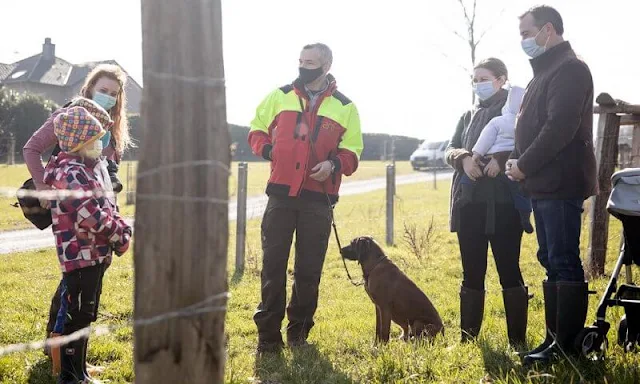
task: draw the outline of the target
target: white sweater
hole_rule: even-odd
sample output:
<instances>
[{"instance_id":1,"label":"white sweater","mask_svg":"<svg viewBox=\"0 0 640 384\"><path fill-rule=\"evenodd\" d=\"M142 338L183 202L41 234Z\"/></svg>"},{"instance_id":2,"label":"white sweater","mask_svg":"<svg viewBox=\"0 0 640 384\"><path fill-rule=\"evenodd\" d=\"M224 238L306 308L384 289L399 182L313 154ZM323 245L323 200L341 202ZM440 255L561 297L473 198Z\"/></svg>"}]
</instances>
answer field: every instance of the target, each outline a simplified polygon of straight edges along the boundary
<instances>
[{"instance_id":1,"label":"white sweater","mask_svg":"<svg viewBox=\"0 0 640 384\"><path fill-rule=\"evenodd\" d=\"M483 156L503 152L513 151L515 138L514 138L516 118L520 108L524 94L524 88L513 86L510 90L505 104L502 109L502 115L491 119L483 129L472 151Z\"/></svg>"}]
</instances>

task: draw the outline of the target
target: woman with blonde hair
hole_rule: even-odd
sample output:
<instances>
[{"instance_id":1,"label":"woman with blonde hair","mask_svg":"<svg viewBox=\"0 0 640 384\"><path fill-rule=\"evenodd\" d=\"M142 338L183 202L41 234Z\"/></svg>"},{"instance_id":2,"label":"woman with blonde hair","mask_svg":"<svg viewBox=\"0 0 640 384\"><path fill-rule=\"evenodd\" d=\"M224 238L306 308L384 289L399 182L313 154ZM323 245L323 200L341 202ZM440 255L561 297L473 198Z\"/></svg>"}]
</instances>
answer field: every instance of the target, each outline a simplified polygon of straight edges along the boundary
<instances>
[{"instance_id":1,"label":"woman with blonde hair","mask_svg":"<svg viewBox=\"0 0 640 384\"><path fill-rule=\"evenodd\" d=\"M116 192L121 191L121 185L115 175L119 163L125 150L132 145L127 118L125 89L127 78L126 73L116 65L102 64L95 67L88 75L78 96L61 108L55 111L31 137L23 149L23 156L38 192L50 189L44 182L45 169L42 163L42 154L55 146L52 154L56 155L59 150L57 137L54 132L54 120L58 115L67 111L68 107L82 99L90 99L108 112L114 123L103 138L103 155L109 163L109 172ZM61 296L63 292L62 281L58 287L51 301L47 331L47 338L53 332L60 309ZM45 208L50 208L50 201L41 198L41 205ZM83 359L86 366L86 354ZM45 349L45 353L49 354L49 350Z\"/></svg>"}]
</instances>

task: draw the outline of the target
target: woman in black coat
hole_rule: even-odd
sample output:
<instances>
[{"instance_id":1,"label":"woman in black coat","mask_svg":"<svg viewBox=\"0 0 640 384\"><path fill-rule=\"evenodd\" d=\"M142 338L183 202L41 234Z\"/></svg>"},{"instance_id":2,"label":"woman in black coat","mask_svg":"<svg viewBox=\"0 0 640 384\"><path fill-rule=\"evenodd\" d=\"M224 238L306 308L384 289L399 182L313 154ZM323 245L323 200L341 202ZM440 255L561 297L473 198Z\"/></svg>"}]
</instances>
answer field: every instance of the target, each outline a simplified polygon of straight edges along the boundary
<instances>
[{"instance_id":1,"label":"woman in black coat","mask_svg":"<svg viewBox=\"0 0 640 384\"><path fill-rule=\"evenodd\" d=\"M500 59L490 58L479 63L474 69L474 90L480 101L476 106L462 115L446 152L446 160L455 170L452 183L450 205L450 230L457 233L463 268L463 279L460 292L460 302L462 341L478 336L483 320L485 292L484 286L487 264L488 245L491 245L503 292L509 342L513 346L523 346L525 342L528 306L528 290L523 281L519 265L520 249L523 230L518 212L515 208L504 172L510 152L495 153L488 164L482 167L473 160L471 151L482 130L491 119L501 115L501 111L507 99L508 91L503 88L508 79L508 70ZM462 199L461 179L464 173L475 182L472 195ZM500 172L488 172L499 168Z\"/></svg>"}]
</instances>

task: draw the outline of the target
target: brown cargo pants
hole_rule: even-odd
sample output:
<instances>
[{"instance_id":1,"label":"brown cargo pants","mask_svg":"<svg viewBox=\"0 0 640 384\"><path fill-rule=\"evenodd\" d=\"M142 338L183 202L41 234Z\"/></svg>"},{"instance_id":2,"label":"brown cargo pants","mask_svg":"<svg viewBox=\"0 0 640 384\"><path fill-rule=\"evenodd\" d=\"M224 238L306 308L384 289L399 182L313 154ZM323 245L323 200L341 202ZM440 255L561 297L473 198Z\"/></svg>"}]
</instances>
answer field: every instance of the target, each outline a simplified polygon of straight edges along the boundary
<instances>
[{"instance_id":1,"label":"brown cargo pants","mask_svg":"<svg viewBox=\"0 0 640 384\"><path fill-rule=\"evenodd\" d=\"M294 231L296 235L295 261L293 277L292 294L286 310L289 323L287 327L287 342L298 342L306 339L314 324L313 317L317 308L320 278L327 249L331 226L330 215L330 208L327 202L315 201L292 197L270 196L263 218L261 229L262 235L263 264L261 276L261 301L253 317L258 329L259 343L282 343L280 330L285 311L286 296L287 267Z\"/></svg>"}]
</instances>

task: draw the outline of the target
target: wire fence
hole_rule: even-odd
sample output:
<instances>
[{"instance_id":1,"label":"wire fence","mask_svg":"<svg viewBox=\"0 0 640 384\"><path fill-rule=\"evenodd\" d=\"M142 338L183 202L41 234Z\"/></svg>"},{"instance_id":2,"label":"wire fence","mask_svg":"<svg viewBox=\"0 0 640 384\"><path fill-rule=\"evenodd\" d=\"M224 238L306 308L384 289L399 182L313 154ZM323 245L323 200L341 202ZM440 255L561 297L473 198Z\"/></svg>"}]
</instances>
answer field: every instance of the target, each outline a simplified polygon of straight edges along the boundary
<instances>
[{"instance_id":1,"label":"wire fence","mask_svg":"<svg viewBox=\"0 0 640 384\"><path fill-rule=\"evenodd\" d=\"M433 203L428 201L421 195L404 196L398 193L396 184L398 180L395 167L388 164L383 184L379 182L383 175L377 176L378 184L366 191L385 190L384 199L378 194L356 201L367 208L363 210L352 210L337 216L337 223L342 235L355 234L361 227L373 225L379 233L384 234L388 245L404 242L403 236L396 238L397 234L402 234L404 223L419 223L424 226L430 220L441 226L447 226L449 213L445 206L434 209ZM69 335L22 343L0 346L0 356L60 346L72 341L93 335L98 337L111 334L122 328L143 327L178 318L190 318L226 310L229 292L223 292L211 296L190 306L158 314L149 318L127 319L124 323L109 325L92 325ZM243 204L232 199L209 199L205 202L216 204L225 204L234 203L237 210L236 240L243 243L236 243L236 270L244 268L247 250L246 237L242 239L237 236L241 232L254 234L259 232L259 220L246 220L258 217L264 208L265 198L258 204L248 203L249 196L242 193L237 196L245 200ZM246 191L248 187L248 172L234 172L225 165L204 161L196 163L175 165L170 168L177 171L187 166L206 166L237 176L237 191ZM149 174L138 174L135 163L129 162L123 164L125 191L128 201L130 193L135 203L135 181ZM150 195L136 198L151 199L189 201L195 199L204 202L201 197ZM449 174L441 174L445 169L428 170L434 173L434 185L448 183L450 179ZM44 194L36 193L30 195L49 198L76 197L64 191L49 191ZM620 233L610 233L609 240L614 245L620 238ZM6 189L0 190L0 194L9 195L18 191ZM427 179L419 175L414 182L428 183ZM369 168L380 170L381 166ZM424 190L431 189L427 183ZM239 168L247 166L240 163ZM347 236L343 241L350 240ZM444 227L439 231L446 231Z\"/></svg>"}]
</instances>

